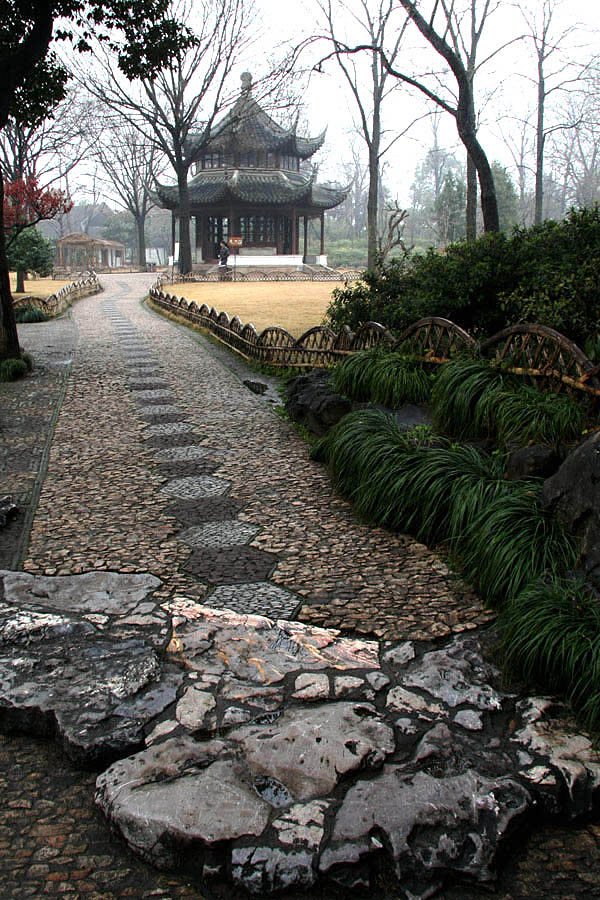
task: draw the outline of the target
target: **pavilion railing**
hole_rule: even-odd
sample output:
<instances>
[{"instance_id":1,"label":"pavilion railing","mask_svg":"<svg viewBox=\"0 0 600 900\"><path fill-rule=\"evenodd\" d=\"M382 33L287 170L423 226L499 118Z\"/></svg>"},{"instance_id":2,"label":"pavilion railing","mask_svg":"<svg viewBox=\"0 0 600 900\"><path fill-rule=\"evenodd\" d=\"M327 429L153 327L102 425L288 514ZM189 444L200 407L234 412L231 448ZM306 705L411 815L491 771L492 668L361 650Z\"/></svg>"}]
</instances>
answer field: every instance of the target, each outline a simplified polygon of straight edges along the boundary
<instances>
[{"instance_id":1,"label":"pavilion railing","mask_svg":"<svg viewBox=\"0 0 600 900\"><path fill-rule=\"evenodd\" d=\"M50 316L55 316L60 314L77 299L97 293L102 289L95 272L91 272L75 281L65 285L56 292L45 298L27 295L16 299L13 303L15 310L21 308L38 308Z\"/></svg>"},{"instance_id":2,"label":"pavilion railing","mask_svg":"<svg viewBox=\"0 0 600 900\"><path fill-rule=\"evenodd\" d=\"M379 346L390 350L403 348L426 364L437 365L445 363L460 351L483 355L542 389L600 398L600 366L595 365L578 346L554 329L535 324L519 324L503 330L480 344L461 327L442 317L427 317L413 324L397 337L383 326L374 322L367 322L354 332L345 326L337 333L326 326L313 327L296 339L283 327L271 326L258 333L253 324L244 324L237 315L231 320L227 313L165 292L160 278L150 290L150 298L158 306L203 328L242 357L277 367L302 368L326 367L353 353Z\"/></svg>"},{"instance_id":3,"label":"pavilion railing","mask_svg":"<svg viewBox=\"0 0 600 900\"><path fill-rule=\"evenodd\" d=\"M162 286L168 283L213 283L226 281L247 282L338 282L345 284L351 283L359 279L363 273L357 269L351 269L341 272L334 269L306 267L302 270L285 271L254 268L245 269L229 266L224 270L215 268L211 271L205 272L194 272L186 274L170 274L166 272L161 273L159 277Z\"/></svg>"}]
</instances>

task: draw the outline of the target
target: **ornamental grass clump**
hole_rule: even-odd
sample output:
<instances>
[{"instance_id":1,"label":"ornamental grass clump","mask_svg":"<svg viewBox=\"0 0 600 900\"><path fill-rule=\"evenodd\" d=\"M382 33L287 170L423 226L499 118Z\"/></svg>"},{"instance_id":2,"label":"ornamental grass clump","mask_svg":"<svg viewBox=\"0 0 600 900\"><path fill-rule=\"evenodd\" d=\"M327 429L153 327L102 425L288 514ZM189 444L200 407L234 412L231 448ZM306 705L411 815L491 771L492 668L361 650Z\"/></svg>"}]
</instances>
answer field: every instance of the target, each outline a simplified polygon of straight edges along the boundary
<instances>
[{"instance_id":1,"label":"ornamental grass clump","mask_svg":"<svg viewBox=\"0 0 600 900\"><path fill-rule=\"evenodd\" d=\"M15 319L17 323L38 323L47 321L49 317L44 311L36 307L27 306L29 307L21 307L15 310Z\"/></svg>"},{"instance_id":2,"label":"ornamental grass clump","mask_svg":"<svg viewBox=\"0 0 600 900\"><path fill-rule=\"evenodd\" d=\"M454 444L430 431L424 436L421 430L401 431L394 417L376 410L361 410L345 417L313 448L313 457L329 464L340 490L352 499L359 514L369 520L392 529L411 533L428 544L445 542L470 582L477 585L485 600L493 605L515 596L531 581L546 572L564 572L575 564L576 550L574 542L542 506L540 502L541 479L509 481L504 478L504 459L501 454L487 455L476 448Z\"/></svg>"},{"instance_id":3,"label":"ornamental grass clump","mask_svg":"<svg viewBox=\"0 0 600 900\"><path fill-rule=\"evenodd\" d=\"M0 382L11 382L16 380L25 376L30 369L27 360L20 358L13 358L5 360L0 363Z\"/></svg>"},{"instance_id":4,"label":"ornamental grass clump","mask_svg":"<svg viewBox=\"0 0 600 900\"><path fill-rule=\"evenodd\" d=\"M560 395L538 391L535 387L522 385L516 390L502 394L494 414L499 439L504 445L517 444L524 446L530 444L547 444L557 448L561 443L570 443L581 437L586 417L584 406L569 395Z\"/></svg>"},{"instance_id":5,"label":"ornamental grass clump","mask_svg":"<svg viewBox=\"0 0 600 900\"><path fill-rule=\"evenodd\" d=\"M468 580L476 583L483 598L489 605L497 605L516 596L527 584L545 573L562 573L573 567L578 556L575 541L540 503L541 480L531 479L527 481L512 482L512 489L493 498L474 513L457 546L462 570Z\"/></svg>"},{"instance_id":6,"label":"ornamental grass clump","mask_svg":"<svg viewBox=\"0 0 600 900\"><path fill-rule=\"evenodd\" d=\"M476 439L486 436L493 436L496 430L495 411L502 395L508 390L516 388L517 384L516 379L484 359L462 355L441 366L432 391L432 400L434 408L434 421L438 429L461 439Z\"/></svg>"},{"instance_id":7,"label":"ornamental grass clump","mask_svg":"<svg viewBox=\"0 0 600 900\"><path fill-rule=\"evenodd\" d=\"M427 403L431 395L432 378L419 361L403 353L384 351L377 349L354 354L336 366L333 373L332 382L335 390L357 401L369 401L394 409L406 403Z\"/></svg>"},{"instance_id":8,"label":"ornamental grass clump","mask_svg":"<svg viewBox=\"0 0 600 900\"><path fill-rule=\"evenodd\" d=\"M518 671L527 679L543 685L545 689L564 692L590 728L596 731L600 730L600 597L582 577L553 575L539 578L528 585L507 604L501 615L502 639L506 663Z\"/></svg>"}]
</instances>

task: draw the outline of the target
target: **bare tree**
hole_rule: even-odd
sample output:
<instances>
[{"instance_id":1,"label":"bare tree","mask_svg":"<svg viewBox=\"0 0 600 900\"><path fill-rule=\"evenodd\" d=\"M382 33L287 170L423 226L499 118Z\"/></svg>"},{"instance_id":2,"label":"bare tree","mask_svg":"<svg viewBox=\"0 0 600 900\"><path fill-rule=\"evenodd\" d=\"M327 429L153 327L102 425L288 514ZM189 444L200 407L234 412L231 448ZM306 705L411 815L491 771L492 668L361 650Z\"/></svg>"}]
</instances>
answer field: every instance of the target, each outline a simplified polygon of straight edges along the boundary
<instances>
[{"instance_id":1,"label":"bare tree","mask_svg":"<svg viewBox=\"0 0 600 900\"><path fill-rule=\"evenodd\" d=\"M96 155L102 169L107 177L105 184L118 205L131 214L135 222L138 263L143 268L146 264L146 251L145 226L147 215L154 205L152 198L152 191L155 179L160 173L158 166L158 152L155 144L149 141L144 134L122 120L107 124L101 129L96 147Z\"/></svg>"},{"instance_id":2,"label":"bare tree","mask_svg":"<svg viewBox=\"0 0 600 900\"><path fill-rule=\"evenodd\" d=\"M7 181L13 181L21 177L34 176L43 180L45 184L63 181L68 174L80 163L86 154L92 141L88 118L88 106L78 91L70 90L65 99L56 107L51 118L29 124L18 121L11 116L0 133L0 168Z\"/></svg>"},{"instance_id":3,"label":"bare tree","mask_svg":"<svg viewBox=\"0 0 600 900\"><path fill-rule=\"evenodd\" d=\"M384 226L378 234L378 263L385 261L393 249L400 248L404 257L408 252L404 239L405 222L408 216L408 211L400 207L397 200L386 205L384 209Z\"/></svg>"},{"instance_id":4,"label":"bare tree","mask_svg":"<svg viewBox=\"0 0 600 900\"><path fill-rule=\"evenodd\" d=\"M397 132L392 139L385 141L382 118L384 100L397 85L377 48L385 48L387 63L394 65L399 52L407 21L397 21L397 4L392 0L337 0L334 7L332 0L317 0L327 28L325 38L333 43L335 49L333 54L343 74L352 96L358 117L357 132L365 142L368 155L367 244L367 264L370 269L375 266L378 249L377 222L379 202L380 160L401 135ZM346 51L350 39L348 29L361 41L369 45L368 67L364 66L362 58L349 55Z\"/></svg>"},{"instance_id":5,"label":"bare tree","mask_svg":"<svg viewBox=\"0 0 600 900\"><path fill-rule=\"evenodd\" d=\"M429 89L424 82L399 72L395 74L405 82L414 86L440 107L454 116L459 136L467 151L468 159L478 176L481 194L481 206L485 231L499 231L498 209L492 172L486 155L477 137L477 125L474 96L474 78L476 70L498 53L506 44L496 49L480 63L476 63L478 45L483 27L488 17L499 6L499 0L492 7L491 0L483 0L479 21L477 17L477 0L469 0L468 20L470 27L466 37L462 27L463 17L457 13L454 0L434 0L428 20L418 9L416 0L400 0L409 17L426 40L447 64L456 82L457 94L454 102L446 100L439 92ZM473 209L469 208L467 214L468 237L474 237ZM467 179L472 201L473 188L471 176L471 185Z\"/></svg>"},{"instance_id":6,"label":"bare tree","mask_svg":"<svg viewBox=\"0 0 600 900\"><path fill-rule=\"evenodd\" d=\"M169 66L152 79L140 79L137 92L121 79L109 56L103 53L102 80L89 87L95 96L117 112L152 145L159 154L164 155L175 174L178 192L178 205L180 256L179 265L182 273L192 269L190 230L190 203L188 179L191 168L201 157L207 145L215 118L229 99L225 94L225 83L243 47L248 41L248 16L244 0L222 0L218 16L211 0L203 0L192 5L179 7L179 15L194 33L196 43L186 51L180 51L173 56Z\"/></svg>"},{"instance_id":7,"label":"bare tree","mask_svg":"<svg viewBox=\"0 0 600 900\"><path fill-rule=\"evenodd\" d=\"M546 119L548 98L554 93L568 91L581 80L588 66L578 66L566 57L562 50L565 39L576 31L576 26L561 28L559 34L555 24L555 13L562 0L543 0L532 14L523 2L519 7L528 30L527 36L533 45L536 65L536 76L535 81L537 94L535 136L535 197L534 224L542 223L544 212L544 167L546 142L549 135L556 131L571 128L576 124L572 121L556 122L549 127Z\"/></svg>"}]
</instances>

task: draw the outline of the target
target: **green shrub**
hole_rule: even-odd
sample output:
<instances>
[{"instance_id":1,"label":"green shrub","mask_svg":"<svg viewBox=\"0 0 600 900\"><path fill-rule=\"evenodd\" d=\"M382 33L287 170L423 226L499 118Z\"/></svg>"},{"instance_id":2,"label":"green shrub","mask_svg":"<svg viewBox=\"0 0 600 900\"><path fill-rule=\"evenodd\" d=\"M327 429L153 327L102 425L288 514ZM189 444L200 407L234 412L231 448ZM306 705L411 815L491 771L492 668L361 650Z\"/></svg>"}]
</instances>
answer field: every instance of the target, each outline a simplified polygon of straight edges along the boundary
<instances>
[{"instance_id":1,"label":"green shrub","mask_svg":"<svg viewBox=\"0 0 600 900\"><path fill-rule=\"evenodd\" d=\"M404 354L377 349L352 354L334 368L331 381L335 390L348 396L357 401L369 401L380 404L392 409L397 408L406 403L426 403L430 398L432 380L420 362Z\"/></svg>"},{"instance_id":2,"label":"green shrub","mask_svg":"<svg viewBox=\"0 0 600 900\"><path fill-rule=\"evenodd\" d=\"M528 585L508 604L501 615L502 641L506 662L530 680L543 685L544 689L564 692L591 728L597 730L600 726L600 601L598 596L582 578L562 576L541 577Z\"/></svg>"},{"instance_id":3,"label":"green shrub","mask_svg":"<svg viewBox=\"0 0 600 900\"><path fill-rule=\"evenodd\" d=\"M15 359L6 359L0 363L0 382L9 382L17 380L27 374L28 368L27 362L23 359Z\"/></svg>"},{"instance_id":4,"label":"green shrub","mask_svg":"<svg viewBox=\"0 0 600 900\"><path fill-rule=\"evenodd\" d=\"M33 323L46 321L50 318L44 311L36 307L28 306L25 307L21 306L15 310L15 318L17 323Z\"/></svg>"},{"instance_id":5,"label":"green shrub","mask_svg":"<svg viewBox=\"0 0 600 900\"><path fill-rule=\"evenodd\" d=\"M509 324L521 321L537 322L555 328L581 344L591 335L597 334L597 323L600 318L600 214L597 206L590 209L572 210L561 223L550 220L531 228L515 228L510 235L488 233L472 243L461 242L448 246L442 254L433 248L424 254L414 254L367 272L359 283L335 290L325 319L337 330L345 324L354 330L368 320L378 321L397 334L422 317L435 315L448 318L471 332L489 336Z\"/></svg>"}]
</instances>

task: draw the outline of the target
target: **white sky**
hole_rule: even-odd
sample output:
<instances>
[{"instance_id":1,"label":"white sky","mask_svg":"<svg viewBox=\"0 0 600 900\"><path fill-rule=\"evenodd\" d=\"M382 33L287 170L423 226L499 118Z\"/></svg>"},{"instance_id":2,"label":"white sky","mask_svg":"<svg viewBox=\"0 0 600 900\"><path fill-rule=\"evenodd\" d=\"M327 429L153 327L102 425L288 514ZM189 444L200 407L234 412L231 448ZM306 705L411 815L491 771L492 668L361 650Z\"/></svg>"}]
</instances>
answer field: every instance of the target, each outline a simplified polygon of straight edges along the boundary
<instances>
[{"instance_id":1,"label":"white sky","mask_svg":"<svg viewBox=\"0 0 600 900\"><path fill-rule=\"evenodd\" d=\"M511 157L502 138L517 129L514 119L524 116L535 109L536 89L534 81L535 65L530 41L524 40L513 44L497 55L479 72L477 94L480 117L480 140L490 159L497 159L511 168ZM326 67L325 74L314 74L305 96L306 103L305 114L313 135L328 127L325 152L320 157L320 179L344 180L340 164L349 157L348 148L356 114L353 100L336 63L333 59ZM582 61L592 56L600 29L600 4L595 0L589 3L563 0L554 13L553 34L564 44L564 52L557 50L547 67L547 73L562 72L568 58ZM261 45L268 54L278 42L295 41L302 35L314 33L317 19L317 0L255 0L256 13L263 19L264 34ZM384 181L403 204L408 202L415 168L432 144L431 122L427 118L397 142L385 157L387 164ZM503 44L526 32L526 25L514 2L502 0L483 33L478 59L483 59ZM402 86L388 100L384 108L384 125L390 135L402 131L426 109L424 97ZM409 71L411 57L423 70L440 69L441 59L429 48L422 48L417 30L410 25L410 39L402 56L402 68ZM464 151L458 139L453 117L445 113L441 117L440 141L446 148L455 148L459 159L463 159ZM544 0L528 0L529 12L540 15ZM343 6L357 6L357 0L347 0L339 5L339 16L348 18ZM430 8L430 0L423 0L423 10ZM252 70L256 57L248 60L247 66Z\"/></svg>"}]
</instances>

